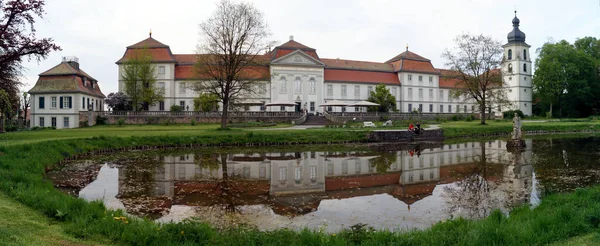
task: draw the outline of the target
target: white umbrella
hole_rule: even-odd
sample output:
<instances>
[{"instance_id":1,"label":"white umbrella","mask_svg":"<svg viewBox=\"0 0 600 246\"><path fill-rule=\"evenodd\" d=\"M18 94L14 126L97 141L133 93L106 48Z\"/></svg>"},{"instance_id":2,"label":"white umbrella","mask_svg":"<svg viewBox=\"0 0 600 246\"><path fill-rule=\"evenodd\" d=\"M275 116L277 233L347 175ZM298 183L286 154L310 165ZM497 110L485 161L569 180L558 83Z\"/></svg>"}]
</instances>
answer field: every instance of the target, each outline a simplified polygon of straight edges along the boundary
<instances>
[{"instance_id":1,"label":"white umbrella","mask_svg":"<svg viewBox=\"0 0 600 246\"><path fill-rule=\"evenodd\" d=\"M278 100L265 104L265 106L295 106L298 105L294 102L287 101L281 100Z\"/></svg>"},{"instance_id":2,"label":"white umbrella","mask_svg":"<svg viewBox=\"0 0 600 246\"><path fill-rule=\"evenodd\" d=\"M358 106L362 107L375 106L380 106L380 104L375 103L368 101L362 101L355 103L349 106Z\"/></svg>"}]
</instances>

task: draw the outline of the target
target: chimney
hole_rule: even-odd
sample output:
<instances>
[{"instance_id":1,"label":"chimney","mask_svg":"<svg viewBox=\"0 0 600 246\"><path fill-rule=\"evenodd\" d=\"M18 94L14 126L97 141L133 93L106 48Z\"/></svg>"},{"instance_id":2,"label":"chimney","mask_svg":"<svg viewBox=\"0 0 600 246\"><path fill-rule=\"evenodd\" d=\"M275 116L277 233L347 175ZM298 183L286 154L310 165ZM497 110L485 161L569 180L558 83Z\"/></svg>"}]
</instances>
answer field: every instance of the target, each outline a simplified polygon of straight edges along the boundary
<instances>
[{"instance_id":1,"label":"chimney","mask_svg":"<svg viewBox=\"0 0 600 246\"><path fill-rule=\"evenodd\" d=\"M294 40L294 36L292 35L290 35L289 40L292 41Z\"/></svg>"},{"instance_id":2,"label":"chimney","mask_svg":"<svg viewBox=\"0 0 600 246\"><path fill-rule=\"evenodd\" d=\"M72 56L68 56L70 57L63 57L62 62L66 62L67 63L72 67L78 70L79 70L79 66L78 57Z\"/></svg>"}]
</instances>

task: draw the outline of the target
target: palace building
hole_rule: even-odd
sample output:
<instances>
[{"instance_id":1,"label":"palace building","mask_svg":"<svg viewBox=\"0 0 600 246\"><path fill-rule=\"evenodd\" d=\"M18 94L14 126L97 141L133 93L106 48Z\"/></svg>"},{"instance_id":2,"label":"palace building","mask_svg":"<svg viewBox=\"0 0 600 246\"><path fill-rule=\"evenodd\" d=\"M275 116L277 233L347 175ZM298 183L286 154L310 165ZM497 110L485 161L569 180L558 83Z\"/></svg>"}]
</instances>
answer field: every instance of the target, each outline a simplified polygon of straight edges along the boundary
<instances>
[{"instance_id":1,"label":"palace building","mask_svg":"<svg viewBox=\"0 0 600 246\"><path fill-rule=\"evenodd\" d=\"M457 81L445 76L452 71L434 68L430 60L408 49L384 62L376 62L323 58L319 56L316 49L300 43L291 36L289 40L257 58L265 64L254 75L257 82L258 94L239 103L237 110L246 111L299 111L305 108L311 113L323 112L321 105L334 100L341 101L350 105L367 99L377 85L384 84L397 101L396 105L400 112L411 112L417 109L424 113L467 113L476 112L475 103L451 98L450 91L455 88ZM168 46L154 39L150 33L150 37L127 48L122 58L116 62L119 67L119 90L124 91L122 76L123 66L138 49L148 49L157 72L157 86L164 91L164 100L149 107L151 111L168 111L171 105L181 105L184 110L193 111L193 100L199 94L190 89L190 85L197 81L194 68L198 54L173 54ZM519 20L516 16L513 20L513 29L508 35L508 43L504 45L506 65L503 66L504 81L508 86L508 97L513 103L513 108L522 110L526 115L531 115L532 90L531 77L531 62L528 50L530 46L525 43L525 34L519 30ZM361 107L326 107L328 111L354 112L359 111ZM294 107L265 107L271 102L285 102L297 105ZM491 111L505 111L511 108L502 109L495 107Z\"/></svg>"}]
</instances>

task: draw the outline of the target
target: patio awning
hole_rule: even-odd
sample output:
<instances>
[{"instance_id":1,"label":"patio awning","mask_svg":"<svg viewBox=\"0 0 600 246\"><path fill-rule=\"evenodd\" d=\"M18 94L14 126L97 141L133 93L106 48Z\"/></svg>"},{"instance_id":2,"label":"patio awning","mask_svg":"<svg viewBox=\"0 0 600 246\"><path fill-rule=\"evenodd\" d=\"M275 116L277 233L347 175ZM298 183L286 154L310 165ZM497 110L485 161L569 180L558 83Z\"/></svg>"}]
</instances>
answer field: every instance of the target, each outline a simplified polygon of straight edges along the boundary
<instances>
[{"instance_id":1,"label":"patio awning","mask_svg":"<svg viewBox=\"0 0 600 246\"><path fill-rule=\"evenodd\" d=\"M367 106L380 106L380 104L375 103L368 101L362 101L355 103L349 106L369 107Z\"/></svg>"}]
</instances>

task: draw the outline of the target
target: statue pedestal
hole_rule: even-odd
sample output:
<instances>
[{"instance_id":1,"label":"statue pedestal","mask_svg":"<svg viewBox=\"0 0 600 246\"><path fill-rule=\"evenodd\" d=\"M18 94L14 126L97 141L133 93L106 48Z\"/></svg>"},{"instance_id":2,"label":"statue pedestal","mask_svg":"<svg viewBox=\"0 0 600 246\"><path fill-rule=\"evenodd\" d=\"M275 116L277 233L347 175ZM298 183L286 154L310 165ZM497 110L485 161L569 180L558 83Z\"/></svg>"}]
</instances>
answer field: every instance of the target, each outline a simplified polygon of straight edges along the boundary
<instances>
[{"instance_id":1,"label":"statue pedestal","mask_svg":"<svg viewBox=\"0 0 600 246\"><path fill-rule=\"evenodd\" d=\"M526 145L525 141L521 139L511 139L507 141L506 147L509 152L521 151L525 149Z\"/></svg>"}]
</instances>

